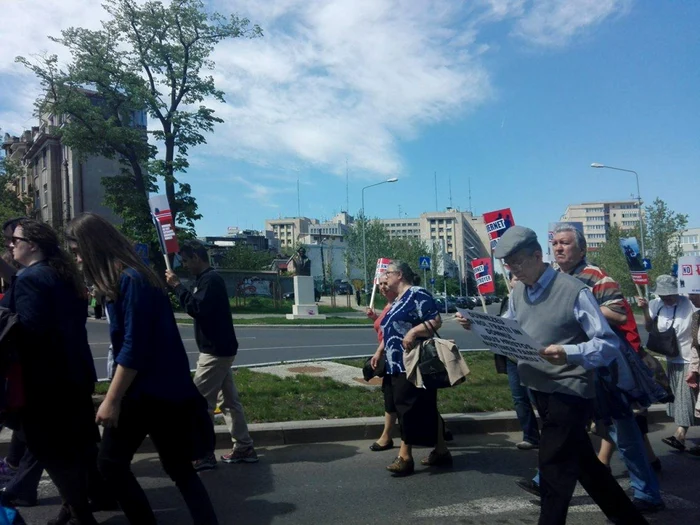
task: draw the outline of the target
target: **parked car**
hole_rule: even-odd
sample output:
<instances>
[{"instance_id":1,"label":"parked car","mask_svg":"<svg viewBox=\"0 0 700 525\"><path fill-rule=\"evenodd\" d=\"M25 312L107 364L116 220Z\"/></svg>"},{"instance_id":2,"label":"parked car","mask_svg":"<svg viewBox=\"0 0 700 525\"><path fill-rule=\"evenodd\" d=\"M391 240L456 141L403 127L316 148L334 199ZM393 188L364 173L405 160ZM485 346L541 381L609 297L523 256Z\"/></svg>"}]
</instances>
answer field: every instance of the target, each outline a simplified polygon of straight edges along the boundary
<instances>
[{"instance_id":1,"label":"parked car","mask_svg":"<svg viewBox=\"0 0 700 525\"><path fill-rule=\"evenodd\" d=\"M294 301L295 297L295 296L294 292L290 292L283 294L283 299L287 300ZM314 294L315 300L316 302L320 301L321 297L321 293L318 289L314 289Z\"/></svg>"},{"instance_id":2,"label":"parked car","mask_svg":"<svg viewBox=\"0 0 700 525\"><path fill-rule=\"evenodd\" d=\"M493 299L491 295L485 295L484 298L486 304L489 305L493 304Z\"/></svg>"},{"instance_id":3,"label":"parked car","mask_svg":"<svg viewBox=\"0 0 700 525\"><path fill-rule=\"evenodd\" d=\"M495 303L499 303L501 302L501 298L498 296L493 296L493 302Z\"/></svg>"},{"instance_id":4,"label":"parked car","mask_svg":"<svg viewBox=\"0 0 700 525\"><path fill-rule=\"evenodd\" d=\"M353 289L351 284L342 282L341 283L337 283L335 286L335 293L338 295L353 295L354 293Z\"/></svg>"},{"instance_id":5,"label":"parked car","mask_svg":"<svg viewBox=\"0 0 700 525\"><path fill-rule=\"evenodd\" d=\"M464 309L468 309L470 310L474 308L474 305L472 301L467 297L466 297L461 296L456 298L455 302L457 307L460 308Z\"/></svg>"},{"instance_id":6,"label":"parked car","mask_svg":"<svg viewBox=\"0 0 700 525\"><path fill-rule=\"evenodd\" d=\"M457 311L457 306L453 300L448 298L447 300L443 298L435 298L435 303L438 310L442 313L446 312L445 303L446 300L447 302L447 312L452 313Z\"/></svg>"}]
</instances>

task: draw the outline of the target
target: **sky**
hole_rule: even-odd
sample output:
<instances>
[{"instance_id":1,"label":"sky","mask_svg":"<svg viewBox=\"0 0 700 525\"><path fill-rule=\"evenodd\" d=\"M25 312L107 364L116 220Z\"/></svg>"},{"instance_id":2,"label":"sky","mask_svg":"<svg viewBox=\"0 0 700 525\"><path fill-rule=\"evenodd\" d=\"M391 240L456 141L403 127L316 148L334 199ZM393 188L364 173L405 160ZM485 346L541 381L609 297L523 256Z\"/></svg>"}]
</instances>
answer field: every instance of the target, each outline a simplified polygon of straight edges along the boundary
<instances>
[{"instance_id":1,"label":"sky","mask_svg":"<svg viewBox=\"0 0 700 525\"><path fill-rule=\"evenodd\" d=\"M325 220L344 209L355 215L361 207L362 188L395 176L398 182L365 189L365 207L368 217L395 218L453 207L478 214L510 206L516 223L533 228L544 240L549 222L557 221L570 203L625 199L637 194L634 174L589 167L594 162L638 171L642 200L664 199L675 212L688 214L690 227L700 227L698 176L700 164L700 44L700 1L659 2L624 0L326 0L207 0L208 9L245 16L262 27L265 37L222 42L213 54L215 84L226 93L226 103L210 103L224 121L207 138L208 144L190 150L190 169L180 180L190 183L204 218L196 224L198 235L224 235L228 227L263 229L265 219L300 215ZM36 79L14 61L14 56L66 52L47 38L72 25L94 28L108 15L91 0L34 3L4 0L0 28L0 129L15 134L35 124L31 107L39 89Z\"/></svg>"}]
</instances>

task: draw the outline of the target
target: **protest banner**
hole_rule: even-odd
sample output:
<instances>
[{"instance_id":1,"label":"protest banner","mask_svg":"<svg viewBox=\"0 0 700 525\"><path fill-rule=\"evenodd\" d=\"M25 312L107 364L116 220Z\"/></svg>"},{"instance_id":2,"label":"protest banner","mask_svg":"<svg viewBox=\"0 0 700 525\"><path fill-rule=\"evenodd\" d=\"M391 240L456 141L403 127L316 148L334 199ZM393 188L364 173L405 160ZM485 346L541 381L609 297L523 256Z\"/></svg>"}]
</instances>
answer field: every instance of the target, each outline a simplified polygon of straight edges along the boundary
<instances>
[{"instance_id":1,"label":"protest banner","mask_svg":"<svg viewBox=\"0 0 700 525\"><path fill-rule=\"evenodd\" d=\"M374 302L376 291L377 286L379 282L380 277L386 272L391 260L387 258L379 258L377 261L373 282L369 308L373 309Z\"/></svg>"},{"instance_id":2,"label":"protest banner","mask_svg":"<svg viewBox=\"0 0 700 525\"><path fill-rule=\"evenodd\" d=\"M487 258L481 258L472 260L472 266L479 294L484 312L486 312L486 303L484 297L484 295L495 293L495 285L491 259Z\"/></svg>"},{"instance_id":3,"label":"protest banner","mask_svg":"<svg viewBox=\"0 0 700 525\"><path fill-rule=\"evenodd\" d=\"M518 360L522 360L534 362L547 362L538 353L544 347L535 341L523 331L515 320L502 318L494 315L484 314L458 308L459 313L465 318L471 321L471 329L478 335L489 350L495 353Z\"/></svg>"},{"instance_id":4,"label":"protest banner","mask_svg":"<svg viewBox=\"0 0 700 525\"><path fill-rule=\"evenodd\" d=\"M149 205L151 210L152 218L155 224L158 235L161 248L163 252L167 268L171 269L170 261L168 255L179 252L179 245L177 240L173 217L170 208L166 195L158 195L149 199Z\"/></svg>"},{"instance_id":5,"label":"protest banner","mask_svg":"<svg viewBox=\"0 0 700 525\"><path fill-rule=\"evenodd\" d=\"M483 214L483 219L490 241L490 248L492 252L495 248L500 238L505 232L509 228L515 224L510 208L506 208L499 210L488 212ZM503 275L508 276L502 259L500 262ZM510 280L506 278L506 286L510 294L511 289Z\"/></svg>"},{"instance_id":6,"label":"protest banner","mask_svg":"<svg viewBox=\"0 0 700 525\"><path fill-rule=\"evenodd\" d=\"M620 238L619 242L632 277L632 280L636 287L639 294L643 295L640 285L648 285L649 281L648 274L644 266L638 243L636 237L630 237L628 238Z\"/></svg>"},{"instance_id":7,"label":"protest banner","mask_svg":"<svg viewBox=\"0 0 700 525\"><path fill-rule=\"evenodd\" d=\"M684 294L700 294L700 256L686 256L679 258L678 266L678 277L679 293Z\"/></svg>"}]
</instances>

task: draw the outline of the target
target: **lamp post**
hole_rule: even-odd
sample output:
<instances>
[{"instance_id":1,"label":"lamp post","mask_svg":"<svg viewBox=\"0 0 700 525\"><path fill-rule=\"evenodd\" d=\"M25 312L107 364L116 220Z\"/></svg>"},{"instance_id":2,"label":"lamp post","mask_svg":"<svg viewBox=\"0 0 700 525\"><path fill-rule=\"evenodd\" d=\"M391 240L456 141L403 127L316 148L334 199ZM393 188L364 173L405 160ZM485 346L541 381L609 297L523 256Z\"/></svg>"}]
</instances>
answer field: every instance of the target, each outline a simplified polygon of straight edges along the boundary
<instances>
[{"instance_id":1,"label":"lamp post","mask_svg":"<svg viewBox=\"0 0 700 525\"><path fill-rule=\"evenodd\" d=\"M639 180L637 172L633 170L625 169L606 165L598 163L592 163L590 167L599 169L602 168L609 169L631 173L635 174L637 191L638 211L639 224L640 228L640 238L642 258L646 256L644 240L644 229L641 206L642 202L639 186ZM648 298L648 287L644 289Z\"/></svg>"},{"instance_id":2,"label":"lamp post","mask_svg":"<svg viewBox=\"0 0 700 525\"><path fill-rule=\"evenodd\" d=\"M390 183L397 182L398 178L394 177L383 181L363 187L361 191L362 199L361 201L362 205L362 218L363 222L362 231L363 255L364 276L366 293L369 293L367 285L368 283L367 255L366 246L366 218L365 214L364 193L366 189L386 183Z\"/></svg>"}]
</instances>

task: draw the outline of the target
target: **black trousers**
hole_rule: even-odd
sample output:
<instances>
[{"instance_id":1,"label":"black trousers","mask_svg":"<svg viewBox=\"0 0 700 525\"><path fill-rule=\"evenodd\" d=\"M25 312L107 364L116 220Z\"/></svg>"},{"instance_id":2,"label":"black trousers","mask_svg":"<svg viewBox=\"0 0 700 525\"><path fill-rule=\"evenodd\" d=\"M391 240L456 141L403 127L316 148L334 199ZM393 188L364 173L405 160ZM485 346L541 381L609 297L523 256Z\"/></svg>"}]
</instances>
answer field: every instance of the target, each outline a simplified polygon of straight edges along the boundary
<instances>
[{"instance_id":1,"label":"black trousers","mask_svg":"<svg viewBox=\"0 0 700 525\"><path fill-rule=\"evenodd\" d=\"M5 492L11 499L16 498L22 499L26 501L34 501L37 499L38 487L44 468L38 461L28 448L22 430L15 430L13 433L8 453L6 460L13 465L19 467L16 473L10 480L5 487Z\"/></svg>"},{"instance_id":2,"label":"black trousers","mask_svg":"<svg viewBox=\"0 0 700 525\"><path fill-rule=\"evenodd\" d=\"M586 430L586 425L592 414L592 401L580 397L562 394L550 394L533 391L535 400L542 422L539 456L541 499L541 510L539 525L562 525L566 523L567 512L577 481L581 484L608 518L618 525L638 525L647 523L608 470L598 459Z\"/></svg>"},{"instance_id":3,"label":"black trousers","mask_svg":"<svg viewBox=\"0 0 700 525\"><path fill-rule=\"evenodd\" d=\"M105 428L98 457L98 468L118 501L128 521L133 525L156 525L156 519L144 492L129 467L134 455L146 436L150 436L157 450L165 471L174 482L181 493L196 525L217 525L218 521L206 489L192 465L193 435L189 428L193 406L198 400L179 402L141 398L137 400L123 399L117 428ZM173 431L171 421L186 421L186 426Z\"/></svg>"}]
</instances>

